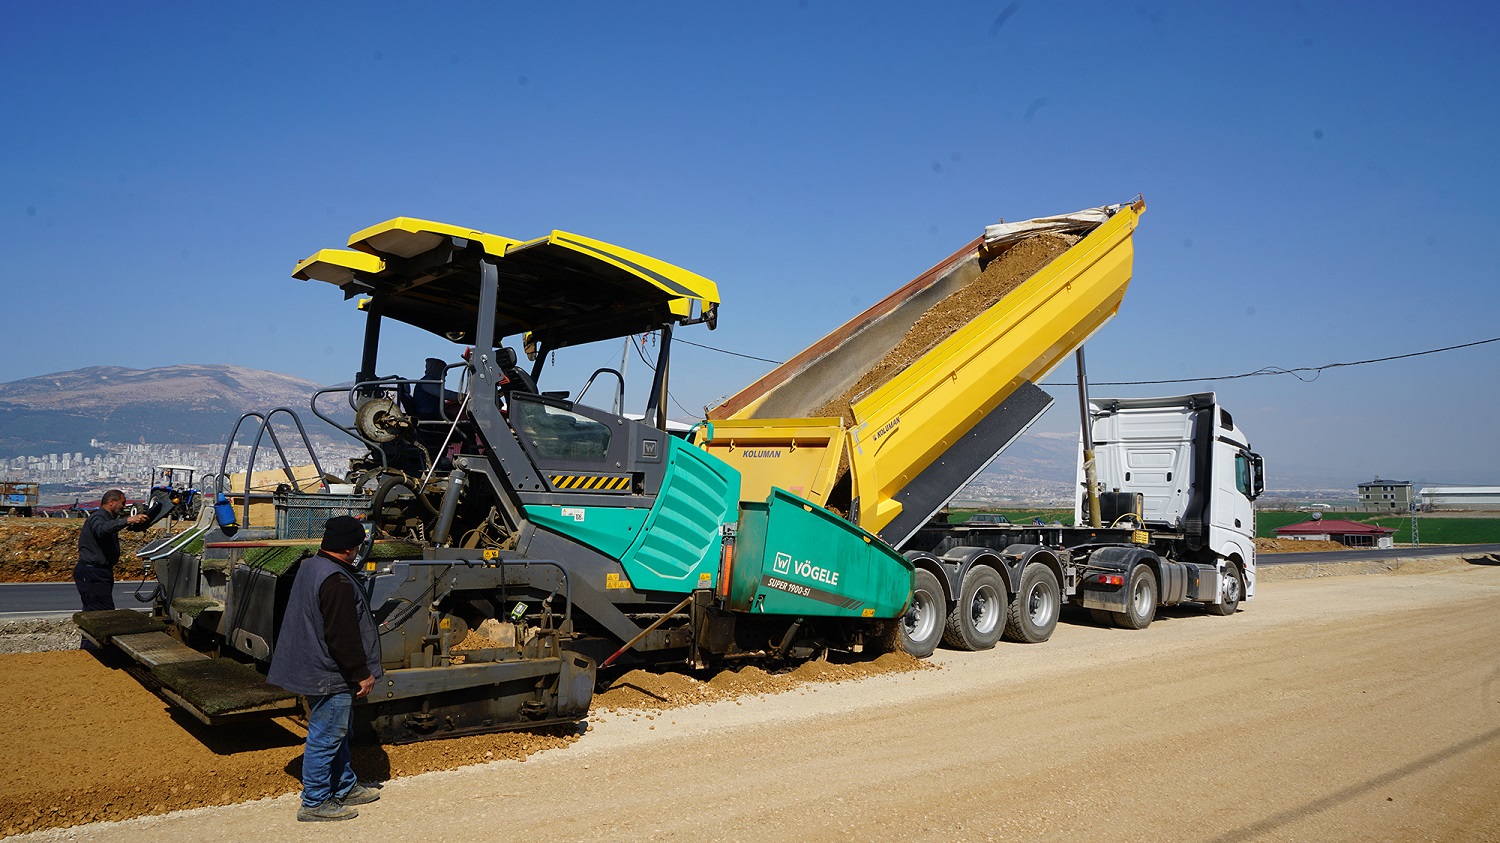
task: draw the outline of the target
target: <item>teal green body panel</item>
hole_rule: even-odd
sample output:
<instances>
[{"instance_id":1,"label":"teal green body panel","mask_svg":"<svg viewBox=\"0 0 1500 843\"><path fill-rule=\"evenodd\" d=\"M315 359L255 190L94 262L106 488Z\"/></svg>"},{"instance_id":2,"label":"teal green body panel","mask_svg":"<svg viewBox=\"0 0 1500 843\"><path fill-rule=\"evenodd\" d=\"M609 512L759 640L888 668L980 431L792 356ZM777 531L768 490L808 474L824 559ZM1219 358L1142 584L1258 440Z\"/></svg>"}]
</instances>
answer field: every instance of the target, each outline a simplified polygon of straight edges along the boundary
<instances>
[{"instance_id":1,"label":"teal green body panel","mask_svg":"<svg viewBox=\"0 0 1500 843\"><path fill-rule=\"evenodd\" d=\"M631 507L530 505L525 507L527 518L536 524L575 540L613 558L619 559L640 536L650 509Z\"/></svg>"},{"instance_id":2,"label":"teal green body panel","mask_svg":"<svg viewBox=\"0 0 1500 843\"><path fill-rule=\"evenodd\" d=\"M740 473L727 463L672 436L668 440L666 475L656 500L639 534L618 557L634 589L687 593L700 586L711 586L716 580L720 563L721 527L735 522L740 491Z\"/></svg>"},{"instance_id":3,"label":"teal green body panel","mask_svg":"<svg viewBox=\"0 0 1500 843\"><path fill-rule=\"evenodd\" d=\"M730 609L765 614L829 617L895 618L904 613L911 592L914 570L910 562L877 538L815 504L775 487L765 503L742 504L730 585Z\"/></svg>"}]
</instances>

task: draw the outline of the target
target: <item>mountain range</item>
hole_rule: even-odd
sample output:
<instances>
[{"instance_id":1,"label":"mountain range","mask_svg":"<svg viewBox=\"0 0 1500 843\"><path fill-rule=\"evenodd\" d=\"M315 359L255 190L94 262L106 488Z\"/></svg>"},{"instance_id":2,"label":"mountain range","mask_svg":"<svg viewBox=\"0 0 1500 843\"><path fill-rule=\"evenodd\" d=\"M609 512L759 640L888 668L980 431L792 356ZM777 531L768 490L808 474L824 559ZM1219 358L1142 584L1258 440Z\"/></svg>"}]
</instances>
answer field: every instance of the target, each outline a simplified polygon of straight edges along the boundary
<instances>
[{"instance_id":1,"label":"mountain range","mask_svg":"<svg viewBox=\"0 0 1500 843\"><path fill-rule=\"evenodd\" d=\"M305 413L311 394L323 386L302 378L231 365L183 364L145 370L102 366L38 376L0 384L0 458L58 452L90 451L90 439L161 444L222 442L244 412L284 406Z\"/></svg>"},{"instance_id":2,"label":"mountain range","mask_svg":"<svg viewBox=\"0 0 1500 843\"><path fill-rule=\"evenodd\" d=\"M209 444L222 442L243 412L286 406L297 411L314 434L323 428L307 411L310 396L323 386L299 377L232 365L182 364L146 370L101 366L37 376L0 384L0 460L22 455L91 451L90 440L163 444ZM982 473L961 497L984 500L1071 500L1075 482L1078 439L1069 433L1035 432L1023 436ZM1278 466L1273 476L1277 489L1312 489L1333 485L1314 477L1295 476L1294 468ZM340 406L338 400L327 400L319 406L330 411Z\"/></svg>"}]
</instances>

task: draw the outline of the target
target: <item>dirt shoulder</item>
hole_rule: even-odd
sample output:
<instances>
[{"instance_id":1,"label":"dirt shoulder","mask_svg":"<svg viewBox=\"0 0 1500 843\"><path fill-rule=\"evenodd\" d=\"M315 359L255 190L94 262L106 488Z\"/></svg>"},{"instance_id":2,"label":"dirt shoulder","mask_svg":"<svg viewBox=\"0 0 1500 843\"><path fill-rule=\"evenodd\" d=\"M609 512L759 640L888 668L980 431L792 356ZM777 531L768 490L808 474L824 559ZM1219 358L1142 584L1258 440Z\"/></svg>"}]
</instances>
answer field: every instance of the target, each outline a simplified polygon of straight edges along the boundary
<instances>
[{"instance_id":1,"label":"dirt shoulder","mask_svg":"<svg viewBox=\"0 0 1500 843\"><path fill-rule=\"evenodd\" d=\"M759 840L823 838L1264 839L1495 840L1500 835L1500 625L1488 622L1500 608L1500 567L1452 560L1427 570L1407 566L1390 573L1263 582L1256 600L1230 619L1187 608L1166 610L1149 629L1133 632L1068 621L1042 646L1004 645L984 653L939 652L930 670L798 686L777 695L750 694L687 707L595 712L586 736L525 757L414 777L392 750L385 796L344 829L353 834L432 839L503 827L510 836ZM15 749L4 749L0 793L53 788L53 771L85 766L51 792L64 803L105 804L122 789L164 794L196 793L204 804L250 798L276 789L288 794L300 735L291 725L230 742L173 719L157 699L101 665L78 661L80 684L54 685L44 664L2 659L0 670L37 681L5 684L0 710L52 710L59 726ZM31 839L129 840L327 837L328 830L294 823L295 796L31 835ZM93 763L100 741L121 750L111 765ZM587 810L564 809L558 794L587 794ZM258 776L230 769L251 756L261 764ZM82 653L52 653L67 662L92 658Z\"/></svg>"},{"instance_id":2,"label":"dirt shoulder","mask_svg":"<svg viewBox=\"0 0 1500 843\"><path fill-rule=\"evenodd\" d=\"M71 582L73 569L78 560L77 548L83 519L16 518L0 517L0 583L41 582ZM145 533L121 531L122 562L116 572L118 577L127 571L139 571L140 564L133 555L145 543L160 537L165 532L159 526Z\"/></svg>"}]
</instances>

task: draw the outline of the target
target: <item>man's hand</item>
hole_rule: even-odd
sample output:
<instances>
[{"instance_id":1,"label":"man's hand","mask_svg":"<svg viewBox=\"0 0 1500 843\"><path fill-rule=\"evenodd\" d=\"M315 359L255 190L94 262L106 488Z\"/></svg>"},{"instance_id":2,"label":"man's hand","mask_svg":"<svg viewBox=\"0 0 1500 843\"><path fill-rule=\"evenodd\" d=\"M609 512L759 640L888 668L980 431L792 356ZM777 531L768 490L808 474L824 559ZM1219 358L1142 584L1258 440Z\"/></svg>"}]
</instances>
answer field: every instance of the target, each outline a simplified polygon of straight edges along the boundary
<instances>
[{"instance_id":1,"label":"man's hand","mask_svg":"<svg viewBox=\"0 0 1500 843\"><path fill-rule=\"evenodd\" d=\"M359 683L356 695L357 698L362 698L368 696L372 691L374 686L375 680L373 676L367 676Z\"/></svg>"},{"instance_id":2,"label":"man's hand","mask_svg":"<svg viewBox=\"0 0 1500 843\"><path fill-rule=\"evenodd\" d=\"M132 526L144 523L148 520L146 514L135 514L128 517L127 524Z\"/></svg>"}]
</instances>

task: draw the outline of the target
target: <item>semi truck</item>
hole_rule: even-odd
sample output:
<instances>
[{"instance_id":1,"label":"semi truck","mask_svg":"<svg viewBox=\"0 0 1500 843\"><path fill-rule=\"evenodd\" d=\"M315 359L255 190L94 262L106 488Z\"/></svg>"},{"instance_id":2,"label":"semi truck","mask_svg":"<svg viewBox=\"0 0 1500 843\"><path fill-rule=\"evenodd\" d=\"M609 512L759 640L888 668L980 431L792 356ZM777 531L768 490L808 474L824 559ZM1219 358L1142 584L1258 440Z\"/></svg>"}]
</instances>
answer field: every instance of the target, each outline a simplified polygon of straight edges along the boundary
<instances>
[{"instance_id":1,"label":"semi truck","mask_svg":"<svg viewBox=\"0 0 1500 843\"><path fill-rule=\"evenodd\" d=\"M364 445L328 511L365 511L372 530L359 562L379 630L385 679L357 708L363 726L387 743L573 721L585 714L599 670L645 664L723 665L741 659L796 660L831 650L931 652L941 638L971 650L992 646L1001 629L1022 640L1045 640L1065 599L1144 627L1157 605L1196 600L1229 612L1254 587L1252 548L1218 542L1220 519L1241 511L1209 478L1241 467L1215 444L1233 442L1258 478L1259 461L1210 394L1149 406L1122 401L1093 405L1084 455L1088 528L940 527L933 516L1052 402L1036 384L1114 315L1130 278L1132 233L1143 202L997 228L713 410L682 437L668 430L668 379L675 331L717 324L721 302L714 282L662 260L563 230L527 242L426 220L399 217L353 234L346 249L323 249L297 264L293 277L334 285L364 313L364 339L354 384L314 395L311 412ZM193 529L142 549L160 584L152 612L80 613L84 634L143 663L162 694L210 724L290 710L293 697L263 682L292 579L317 542L257 529L223 505L203 508ZM555 351L651 333L659 339L644 414L624 414L625 377L602 367L586 381L615 387L608 411L551 387L547 365ZM924 315L1044 241L1053 250L992 302L956 313L955 329L883 381L864 388L844 381L913 331ZM381 373L381 326L394 319L471 350L429 363L420 379ZM296 411L281 408L241 419L259 423L253 454L279 414L303 430ZM846 410L832 417L812 412L852 388Z\"/></svg>"},{"instance_id":2,"label":"semi truck","mask_svg":"<svg viewBox=\"0 0 1500 843\"><path fill-rule=\"evenodd\" d=\"M991 648L1001 637L1034 644L1050 637L1065 602L1088 608L1099 620L1139 629L1150 624L1158 606L1195 602L1229 615L1254 594L1253 500L1264 488L1264 464L1212 393L1160 399L1090 399L1082 343L1115 315L1131 278L1134 230L1146 205L1139 199L1131 203L997 226L710 411L698 441L743 473L742 494L752 500L769 487L786 487L843 513L903 553L915 568L913 595L901 624L900 646L914 655L928 656L941 641L967 650ZM1076 359L1081 412L1077 527L994 524L947 525L938 515L959 491L1053 405L1051 396L1035 384L1071 357ZM982 312L958 314L953 332L930 339L932 316L946 303L985 283L989 275L1016 281ZM1048 238L1051 250L1021 246ZM806 416L817 409L842 415Z\"/></svg>"}]
</instances>

